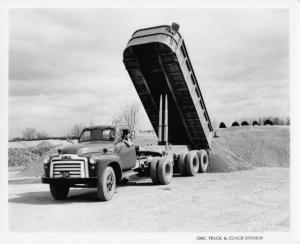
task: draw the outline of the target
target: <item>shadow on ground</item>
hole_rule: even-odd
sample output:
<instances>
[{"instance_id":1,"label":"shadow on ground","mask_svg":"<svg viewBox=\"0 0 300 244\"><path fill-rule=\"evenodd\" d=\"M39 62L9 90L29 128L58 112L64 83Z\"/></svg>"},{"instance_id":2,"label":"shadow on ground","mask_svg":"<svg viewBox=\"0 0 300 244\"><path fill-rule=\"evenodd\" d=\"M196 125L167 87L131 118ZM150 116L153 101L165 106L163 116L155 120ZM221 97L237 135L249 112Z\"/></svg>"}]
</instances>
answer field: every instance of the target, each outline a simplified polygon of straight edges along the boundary
<instances>
[{"instance_id":1,"label":"shadow on ground","mask_svg":"<svg viewBox=\"0 0 300 244\"><path fill-rule=\"evenodd\" d=\"M7 201L10 203L33 204L38 205L54 205L69 204L81 202L94 202L99 201L97 198L97 194L96 189L84 189L76 190L76 192L72 192L71 188L70 194L67 198L66 200L58 201L54 200L51 196L50 191L27 192L26 193L18 194L17 197L11 198Z\"/></svg>"},{"instance_id":2,"label":"shadow on ground","mask_svg":"<svg viewBox=\"0 0 300 244\"><path fill-rule=\"evenodd\" d=\"M57 205L66 204L90 202L100 202L97 197L97 188L85 188L79 189L71 188L68 196L66 200L62 200L58 201L54 200L51 196L50 191L38 191L22 193L17 195L17 197L12 198L8 199L9 204L10 203L32 204L37 205ZM131 181L117 186L116 193L117 194L119 188L134 186L154 186L151 181ZM166 188L161 188L161 190L166 190Z\"/></svg>"}]
</instances>

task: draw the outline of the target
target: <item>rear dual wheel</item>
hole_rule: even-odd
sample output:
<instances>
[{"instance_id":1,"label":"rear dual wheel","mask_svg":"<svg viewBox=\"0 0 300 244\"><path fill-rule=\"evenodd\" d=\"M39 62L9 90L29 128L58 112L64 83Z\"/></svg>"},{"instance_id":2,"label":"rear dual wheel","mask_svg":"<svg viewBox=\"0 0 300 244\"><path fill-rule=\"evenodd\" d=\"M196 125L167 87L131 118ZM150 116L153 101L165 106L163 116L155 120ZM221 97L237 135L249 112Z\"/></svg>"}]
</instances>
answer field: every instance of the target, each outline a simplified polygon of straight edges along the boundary
<instances>
[{"instance_id":1,"label":"rear dual wheel","mask_svg":"<svg viewBox=\"0 0 300 244\"><path fill-rule=\"evenodd\" d=\"M186 176L193 176L197 174L198 172L201 173L207 172L208 167L209 163L207 151L205 150L200 150L198 151L192 151L181 153L178 158L179 172L180 170L181 175Z\"/></svg>"},{"instance_id":2,"label":"rear dual wheel","mask_svg":"<svg viewBox=\"0 0 300 244\"><path fill-rule=\"evenodd\" d=\"M209 164L209 162L208 155L206 150L199 150L198 155L200 163L199 172L199 173L203 173L207 172Z\"/></svg>"},{"instance_id":3,"label":"rear dual wheel","mask_svg":"<svg viewBox=\"0 0 300 244\"><path fill-rule=\"evenodd\" d=\"M199 170L199 159L198 155L196 151L190 151L187 155L185 161L186 171L188 176L193 176L197 174Z\"/></svg>"},{"instance_id":4,"label":"rear dual wheel","mask_svg":"<svg viewBox=\"0 0 300 244\"><path fill-rule=\"evenodd\" d=\"M150 165L150 176L153 183L154 184L159 184L158 168L158 164L160 157L155 157L151 160Z\"/></svg>"},{"instance_id":5,"label":"rear dual wheel","mask_svg":"<svg viewBox=\"0 0 300 244\"><path fill-rule=\"evenodd\" d=\"M173 164L172 160L168 157L162 157L158 162L158 173L160 184L165 185L171 183L173 175Z\"/></svg>"},{"instance_id":6,"label":"rear dual wheel","mask_svg":"<svg viewBox=\"0 0 300 244\"><path fill-rule=\"evenodd\" d=\"M153 158L150 164L150 176L154 184L159 184L166 185L170 183L171 183L173 175L173 163L170 157L157 157Z\"/></svg>"},{"instance_id":7,"label":"rear dual wheel","mask_svg":"<svg viewBox=\"0 0 300 244\"><path fill-rule=\"evenodd\" d=\"M179 171L183 176L193 176L198 173L199 169L199 159L196 151L191 151L189 152L185 152L180 154L178 159Z\"/></svg>"},{"instance_id":8,"label":"rear dual wheel","mask_svg":"<svg viewBox=\"0 0 300 244\"><path fill-rule=\"evenodd\" d=\"M180 172L182 176L186 176L187 175L186 166L186 158L188 153L186 152L184 152L180 154L178 158L178 164L179 172Z\"/></svg>"}]
</instances>

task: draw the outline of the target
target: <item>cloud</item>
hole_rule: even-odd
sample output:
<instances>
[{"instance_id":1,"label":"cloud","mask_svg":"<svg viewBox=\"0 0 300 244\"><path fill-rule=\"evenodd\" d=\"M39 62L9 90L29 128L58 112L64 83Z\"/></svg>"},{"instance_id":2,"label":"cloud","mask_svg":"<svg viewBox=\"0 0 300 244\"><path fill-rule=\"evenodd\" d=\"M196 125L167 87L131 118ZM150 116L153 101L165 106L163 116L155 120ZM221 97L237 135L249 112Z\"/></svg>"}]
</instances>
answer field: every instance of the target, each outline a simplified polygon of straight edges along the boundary
<instances>
[{"instance_id":1,"label":"cloud","mask_svg":"<svg viewBox=\"0 0 300 244\"><path fill-rule=\"evenodd\" d=\"M34 127L50 134L63 135L74 123L110 123L111 119L126 103L140 102L122 61L122 53L133 31L139 28L170 23L176 20L181 26L180 30L185 39L186 45L211 118L215 120L233 120L240 116L257 116L263 114L287 115L289 95L288 91L289 81L289 48L288 11L280 9L158 9L154 10L144 9L12 9L10 13L9 74L9 111L10 137L18 136L25 127ZM152 128L143 108L142 107L140 128Z\"/></svg>"}]
</instances>

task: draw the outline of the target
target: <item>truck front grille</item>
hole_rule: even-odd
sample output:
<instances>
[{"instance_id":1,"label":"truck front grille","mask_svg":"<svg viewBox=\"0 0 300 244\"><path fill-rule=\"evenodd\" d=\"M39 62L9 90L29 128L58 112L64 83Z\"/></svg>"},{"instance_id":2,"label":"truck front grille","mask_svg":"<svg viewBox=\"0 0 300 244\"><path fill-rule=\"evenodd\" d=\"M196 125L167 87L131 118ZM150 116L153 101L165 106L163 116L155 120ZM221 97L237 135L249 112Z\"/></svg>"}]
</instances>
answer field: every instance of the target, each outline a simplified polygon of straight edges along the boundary
<instances>
[{"instance_id":1,"label":"truck front grille","mask_svg":"<svg viewBox=\"0 0 300 244\"><path fill-rule=\"evenodd\" d=\"M83 163L81 162L60 162L58 163L54 163L53 166L53 177L61 177L64 175L72 178L81 178L81 175Z\"/></svg>"},{"instance_id":2,"label":"truck front grille","mask_svg":"<svg viewBox=\"0 0 300 244\"><path fill-rule=\"evenodd\" d=\"M57 178L65 177L66 178L83 178L88 177L88 170L89 169L85 170L85 166L87 168L86 162L83 160L52 160L50 170L50 177Z\"/></svg>"}]
</instances>

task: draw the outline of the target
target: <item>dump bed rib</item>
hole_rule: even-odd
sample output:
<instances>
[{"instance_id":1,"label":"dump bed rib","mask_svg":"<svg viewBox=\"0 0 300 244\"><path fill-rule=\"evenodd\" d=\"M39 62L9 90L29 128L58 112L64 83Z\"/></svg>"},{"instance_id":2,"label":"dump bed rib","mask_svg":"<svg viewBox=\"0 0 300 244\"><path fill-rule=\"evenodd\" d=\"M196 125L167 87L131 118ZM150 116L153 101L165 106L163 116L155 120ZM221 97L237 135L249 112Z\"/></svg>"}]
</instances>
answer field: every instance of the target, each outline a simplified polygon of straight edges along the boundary
<instances>
[{"instance_id":1,"label":"dump bed rib","mask_svg":"<svg viewBox=\"0 0 300 244\"><path fill-rule=\"evenodd\" d=\"M160 95L167 94L169 99L169 142L174 145L188 145L194 149L209 149L211 134L213 130L199 86L182 37L179 32L173 33L169 25L160 26L137 30L131 37L123 54L123 61L155 131L158 133L159 105Z\"/></svg>"}]
</instances>

